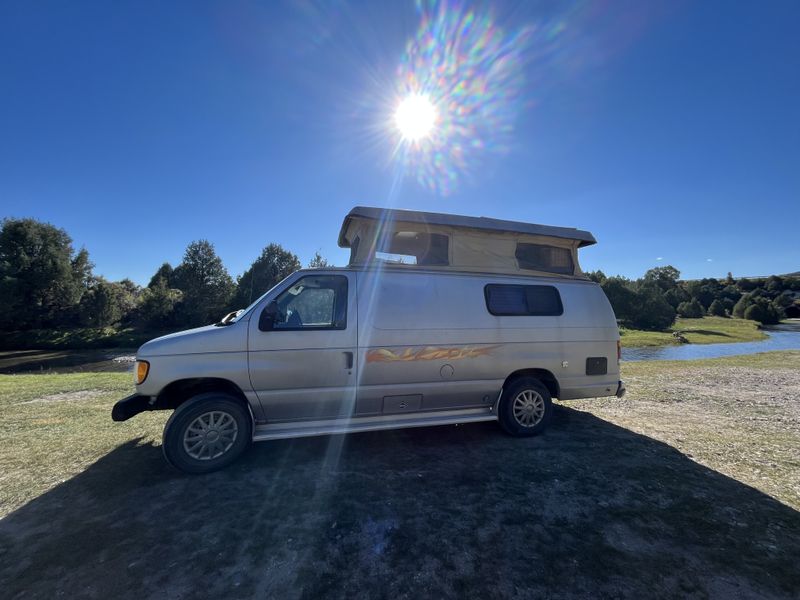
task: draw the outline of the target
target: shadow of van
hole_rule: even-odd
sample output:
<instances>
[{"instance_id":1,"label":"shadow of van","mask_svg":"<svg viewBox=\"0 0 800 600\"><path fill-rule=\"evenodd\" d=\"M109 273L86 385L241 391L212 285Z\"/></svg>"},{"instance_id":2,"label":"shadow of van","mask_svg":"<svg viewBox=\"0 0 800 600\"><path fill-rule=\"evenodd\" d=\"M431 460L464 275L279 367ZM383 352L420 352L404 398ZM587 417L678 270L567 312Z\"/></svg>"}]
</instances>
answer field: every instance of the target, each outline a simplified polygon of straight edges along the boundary
<instances>
[{"instance_id":1,"label":"shadow of van","mask_svg":"<svg viewBox=\"0 0 800 600\"><path fill-rule=\"evenodd\" d=\"M509 439L492 423L269 442L256 445L245 458L227 470L202 477L182 476L162 463L160 448L134 440L116 449L81 473L0 520L0 581L5 597L226 597L318 597L327 595L370 597L468 596L475 597L796 597L799 589L800 513L747 486L693 462L669 446L573 409L559 407L547 435L531 439Z\"/></svg>"}]
</instances>

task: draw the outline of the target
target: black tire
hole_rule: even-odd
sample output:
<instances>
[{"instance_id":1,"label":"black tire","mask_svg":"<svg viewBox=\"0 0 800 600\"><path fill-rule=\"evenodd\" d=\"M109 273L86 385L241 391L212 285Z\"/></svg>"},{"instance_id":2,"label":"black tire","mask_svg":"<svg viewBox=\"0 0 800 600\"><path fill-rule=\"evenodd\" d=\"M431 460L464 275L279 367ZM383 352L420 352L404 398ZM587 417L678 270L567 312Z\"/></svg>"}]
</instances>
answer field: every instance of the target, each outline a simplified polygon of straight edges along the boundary
<instances>
[{"instance_id":1,"label":"black tire","mask_svg":"<svg viewBox=\"0 0 800 600\"><path fill-rule=\"evenodd\" d=\"M498 415L501 426L508 434L518 437L524 437L536 435L545 430L548 425L552 415L553 409L552 399L549 390L537 379L530 377L523 377L514 380L503 390L498 409ZM520 396L520 401L515 408L515 400ZM515 417L515 412L520 415Z\"/></svg>"},{"instance_id":2,"label":"black tire","mask_svg":"<svg viewBox=\"0 0 800 600\"><path fill-rule=\"evenodd\" d=\"M165 426L163 434L162 449L165 459L174 467L187 473L196 474L207 473L224 468L236 460L249 446L252 440L252 420L249 412L238 399L224 392L208 392L197 395L180 405L174 412ZM193 450L195 454L201 451L197 448L208 450L202 452L200 457L195 456L188 450ZM190 426L193 426L193 431L186 435Z\"/></svg>"}]
</instances>

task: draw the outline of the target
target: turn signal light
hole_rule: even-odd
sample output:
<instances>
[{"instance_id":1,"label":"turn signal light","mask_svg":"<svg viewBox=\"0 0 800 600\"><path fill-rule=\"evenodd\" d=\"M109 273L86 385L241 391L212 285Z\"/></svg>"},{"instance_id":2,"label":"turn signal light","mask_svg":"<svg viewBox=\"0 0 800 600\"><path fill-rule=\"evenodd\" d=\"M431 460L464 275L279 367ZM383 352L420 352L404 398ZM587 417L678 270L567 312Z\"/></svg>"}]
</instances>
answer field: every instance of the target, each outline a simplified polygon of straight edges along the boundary
<instances>
[{"instance_id":1,"label":"turn signal light","mask_svg":"<svg viewBox=\"0 0 800 600\"><path fill-rule=\"evenodd\" d=\"M138 385L144 382L149 372L149 362L145 361L136 361L134 370L134 374L135 384Z\"/></svg>"}]
</instances>

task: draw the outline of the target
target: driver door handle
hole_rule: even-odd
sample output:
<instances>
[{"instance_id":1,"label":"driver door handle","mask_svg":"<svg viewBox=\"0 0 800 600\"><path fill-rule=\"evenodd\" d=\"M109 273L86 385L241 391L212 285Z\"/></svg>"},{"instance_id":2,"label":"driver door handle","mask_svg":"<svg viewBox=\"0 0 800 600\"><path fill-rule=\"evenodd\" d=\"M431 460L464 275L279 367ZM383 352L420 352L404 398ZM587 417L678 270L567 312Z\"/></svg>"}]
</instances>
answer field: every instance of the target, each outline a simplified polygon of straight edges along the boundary
<instances>
[{"instance_id":1,"label":"driver door handle","mask_svg":"<svg viewBox=\"0 0 800 600\"><path fill-rule=\"evenodd\" d=\"M346 369L352 369L353 367L353 360L354 356L353 352L351 352L347 351L343 353L345 356L346 365Z\"/></svg>"}]
</instances>

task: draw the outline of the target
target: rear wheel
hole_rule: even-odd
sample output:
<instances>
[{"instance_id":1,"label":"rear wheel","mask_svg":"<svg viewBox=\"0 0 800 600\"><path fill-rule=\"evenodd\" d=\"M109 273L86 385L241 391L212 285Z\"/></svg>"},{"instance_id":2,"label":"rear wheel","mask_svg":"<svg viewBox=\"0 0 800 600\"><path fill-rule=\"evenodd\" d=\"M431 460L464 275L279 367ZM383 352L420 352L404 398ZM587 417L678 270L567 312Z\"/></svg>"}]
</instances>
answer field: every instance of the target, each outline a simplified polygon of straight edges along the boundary
<instances>
[{"instance_id":1,"label":"rear wheel","mask_svg":"<svg viewBox=\"0 0 800 600\"><path fill-rule=\"evenodd\" d=\"M197 395L177 408L164 428L162 448L166 460L175 467L187 473L206 473L226 467L240 456L250 446L252 435L252 423L249 413L239 400L232 396L223 392L210 392Z\"/></svg>"},{"instance_id":2,"label":"rear wheel","mask_svg":"<svg viewBox=\"0 0 800 600\"><path fill-rule=\"evenodd\" d=\"M542 432L547 426L551 417L553 409L551 396L546 386L541 383L538 379L526 377L513 380L503 392L499 405L498 415L501 425L507 433L516 436L531 436Z\"/></svg>"}]
</instances>

